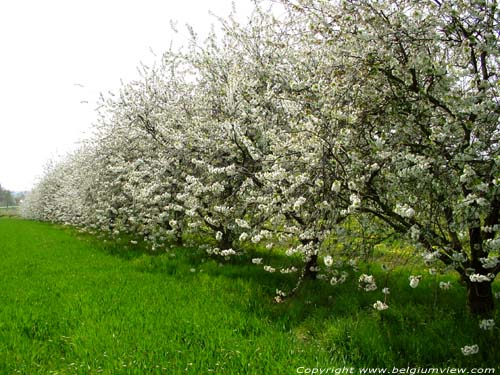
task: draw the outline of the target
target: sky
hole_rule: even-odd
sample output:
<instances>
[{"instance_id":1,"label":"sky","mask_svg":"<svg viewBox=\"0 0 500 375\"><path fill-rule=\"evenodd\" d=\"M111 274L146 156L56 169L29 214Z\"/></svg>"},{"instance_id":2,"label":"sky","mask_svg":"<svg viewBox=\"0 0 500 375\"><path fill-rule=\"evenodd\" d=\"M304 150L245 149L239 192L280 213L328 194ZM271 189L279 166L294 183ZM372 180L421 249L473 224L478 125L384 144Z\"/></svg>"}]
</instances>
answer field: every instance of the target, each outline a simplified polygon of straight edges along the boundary
<instances>
[{"instance_id":1,"label":"sky","mask_svg":"<svg viewBox=\"0 0 500 375\"><path fill-rule=\"evenodd\" d=\"M160 57L162 52L168 49L172 41L178 45L187 44L189 35L184 26L187 22L203 38L217 21L209 12L225 17L230 13L232 0L18 0L0 2L0 186L12 191L26 191L31 189L43 173L44 167L50 159L55 160L76 148L79 142L91 133L91 126L97 118L95 111L100 93L119 90L121 80L127 82L138 77L137 68L140 63L151 64ZM245 20L253 8L252 0L235 0L238 19ZM170 21L176 22L179 33L171 31Z\"/></svg>"}]
</instances>

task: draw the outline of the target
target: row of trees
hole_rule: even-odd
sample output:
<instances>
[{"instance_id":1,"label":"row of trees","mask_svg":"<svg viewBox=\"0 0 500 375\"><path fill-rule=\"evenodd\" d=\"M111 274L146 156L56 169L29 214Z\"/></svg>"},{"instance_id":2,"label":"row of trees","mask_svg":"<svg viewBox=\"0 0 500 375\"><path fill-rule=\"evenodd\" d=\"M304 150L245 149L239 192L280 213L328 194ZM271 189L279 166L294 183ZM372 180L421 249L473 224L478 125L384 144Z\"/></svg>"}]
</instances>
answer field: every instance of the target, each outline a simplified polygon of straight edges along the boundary
<instances>
[{"instance_id":1,"label":"row of trees","mask_svg":"<svg viewBox=\"0 0 500 375\"><path fill-rule=\"evenodd\" d=\"M469 292L468 303L473 314L489 314L494 308L491 284L500 271L498 230L500 225L499 166L499 12L496 1L366 0L281 0L279 18L259 5L246 26L232 20L220 20L223 37L212 36L202 45L195 40L186 50L166 52L156 66L143 68L142 79L124 84L119 93L102 99L95 136L70 157L51 167L23 205L24 214L32 218L62 222L104 231L135 233L159 247L169 235L181 242L184 233L210 233L218 243L207 250L216 255L231 256L246 242L287 247L287 255L300 254L304 260L303 277L318 277L320 259L324 256L332 283L345 279L343 271L363 254L345 223L356 222L372 238L397 233L407 236L428 263L436 262L459 273Z\"/></svg>"},{"instance_id":2,"label":"row of trees","mask_svg":"<svg viewBox=\"0 0 500 375\"><path fill-rule=\"evenodd\" d=\"M15 206L17 205L17 201L16 199L11 192L5 189L0 185L0 207L6 207Z\"/></svg>"}]
</instances>

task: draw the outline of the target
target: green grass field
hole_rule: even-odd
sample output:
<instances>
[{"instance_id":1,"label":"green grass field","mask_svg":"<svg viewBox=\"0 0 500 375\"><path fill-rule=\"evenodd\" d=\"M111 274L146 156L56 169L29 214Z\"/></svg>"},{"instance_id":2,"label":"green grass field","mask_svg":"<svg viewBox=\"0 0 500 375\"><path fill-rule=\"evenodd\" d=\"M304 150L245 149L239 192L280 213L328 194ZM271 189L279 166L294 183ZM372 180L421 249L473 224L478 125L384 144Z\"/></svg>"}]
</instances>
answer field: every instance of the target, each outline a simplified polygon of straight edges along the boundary
<instances>
[{"instance_id":1,"label":"green grass field","mask_svg":"<svg viewBox=\"0 0 500 375\"><path fill-rule=\"evenodd\" d=\"M470 317L465 308L465 289L456 283L450 291L443 291L436 287L438 280L425 279L417 290L409 287L405 270L384 277L391 290L388 310L379 313L372 308L373 301L384 298L380 290L368 293L357 290L355 277L351 277L345 285L334 287L322 282L307 282L296 296L283 304L274 304L275 289L293 286L293 277L277 273L271 274L249 263L247 258L224 265L203 255L199 250L179 248L163 254L150 254L126 242L111 242L59 226L10 218L0 218L0 374L296 374L299 367L313 368L380 367L387 368L468 367L497 368L500 358L499 328L486 332L479 329L477 320ZM464 357L459 348L472 344L480 345L480 354ZM374 264L371 271L382 276ZM452 275L442 280L453 280ZM498 311L496 321L500 324Z\"/></svg>"}]
</instances>

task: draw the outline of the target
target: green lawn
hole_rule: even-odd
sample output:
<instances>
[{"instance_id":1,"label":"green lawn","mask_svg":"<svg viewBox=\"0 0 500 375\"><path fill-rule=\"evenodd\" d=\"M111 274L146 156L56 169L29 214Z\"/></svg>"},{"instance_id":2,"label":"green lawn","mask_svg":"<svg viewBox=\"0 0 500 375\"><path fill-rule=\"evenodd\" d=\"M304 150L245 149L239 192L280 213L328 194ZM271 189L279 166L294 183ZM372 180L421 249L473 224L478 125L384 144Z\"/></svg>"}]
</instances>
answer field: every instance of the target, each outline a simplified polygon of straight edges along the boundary
<instances>
[{"instance_id":1,"label":"green lawn","mask_svg":"<svg viewBox=\"0 0 500 375\"><path fill-rule=\"evenodd\" d=\"M418 289L409 288L406 275L393 274L386 278L391 290L388 309L380 314L371 307L374 301L384 298L380 290L368 293L359 291L354 286L358 281L353 277L340 287L317 282L306 283L295 298L282 304L272 303L276 288L291 286L294 279L289 275L270 274L249 263L247 258L223 265L194 249L175 249L161 255L147 254L137 245L107 241L58 226L9 218L0 218L0 374L296 374L298 366L328 368L375 366L391 369L395 367L495 367L500 361L499 327L488 333L478 329L478 321L470 317L464 308L466 291L458 285L446 292L436 289L437 280L424 280ZM468 357L462 356L460 347L478 343L481 353ZM496 322L500 326L500 316L497 312Z\"/></svg>"}]
</instances>

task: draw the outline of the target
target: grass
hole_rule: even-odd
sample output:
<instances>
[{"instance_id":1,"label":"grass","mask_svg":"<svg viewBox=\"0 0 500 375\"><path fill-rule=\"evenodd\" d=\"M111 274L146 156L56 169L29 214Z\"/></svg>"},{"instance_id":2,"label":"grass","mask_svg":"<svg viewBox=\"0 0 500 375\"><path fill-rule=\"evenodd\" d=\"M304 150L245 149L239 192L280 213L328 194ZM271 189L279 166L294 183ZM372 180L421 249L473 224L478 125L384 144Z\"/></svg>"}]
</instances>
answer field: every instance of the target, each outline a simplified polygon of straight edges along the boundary
<instances>
[{"instance_id":1,"label":"grass","mask_svg":"<svg viewBox=\"0 0 500 375\"><path fill-rule=\"evenodd\" d=\"M477 320L469 316L465 308L465 289L456 283L454 288L446 292L436 288L438 280L424 279L418 289L409 288L405 270L387 275L374 264L371 271L391 288L388 311L377 312L370 306L378 299L384 299L379 290L369 293L358 291L353 276L346 284L335 287L319 282L307 282L295 297L282 304L272 303L276 288L285 289L293 286L293 277L276 273L271 274L243 259L224 266L195 249L177 248L162 254L148 254L141 245L133 246L126 242L107 242L69 228L11 218L0 219L0 374L296 374L299 366L324 368L363 367L403 368L410 367L486 367L497 368L500 356L499 328L486 332L479 330ZM460 351L461 346L479 344L480 354L464 358ZM500 323L498 311L495 320Z\"/></svg>"}]
</instances>

